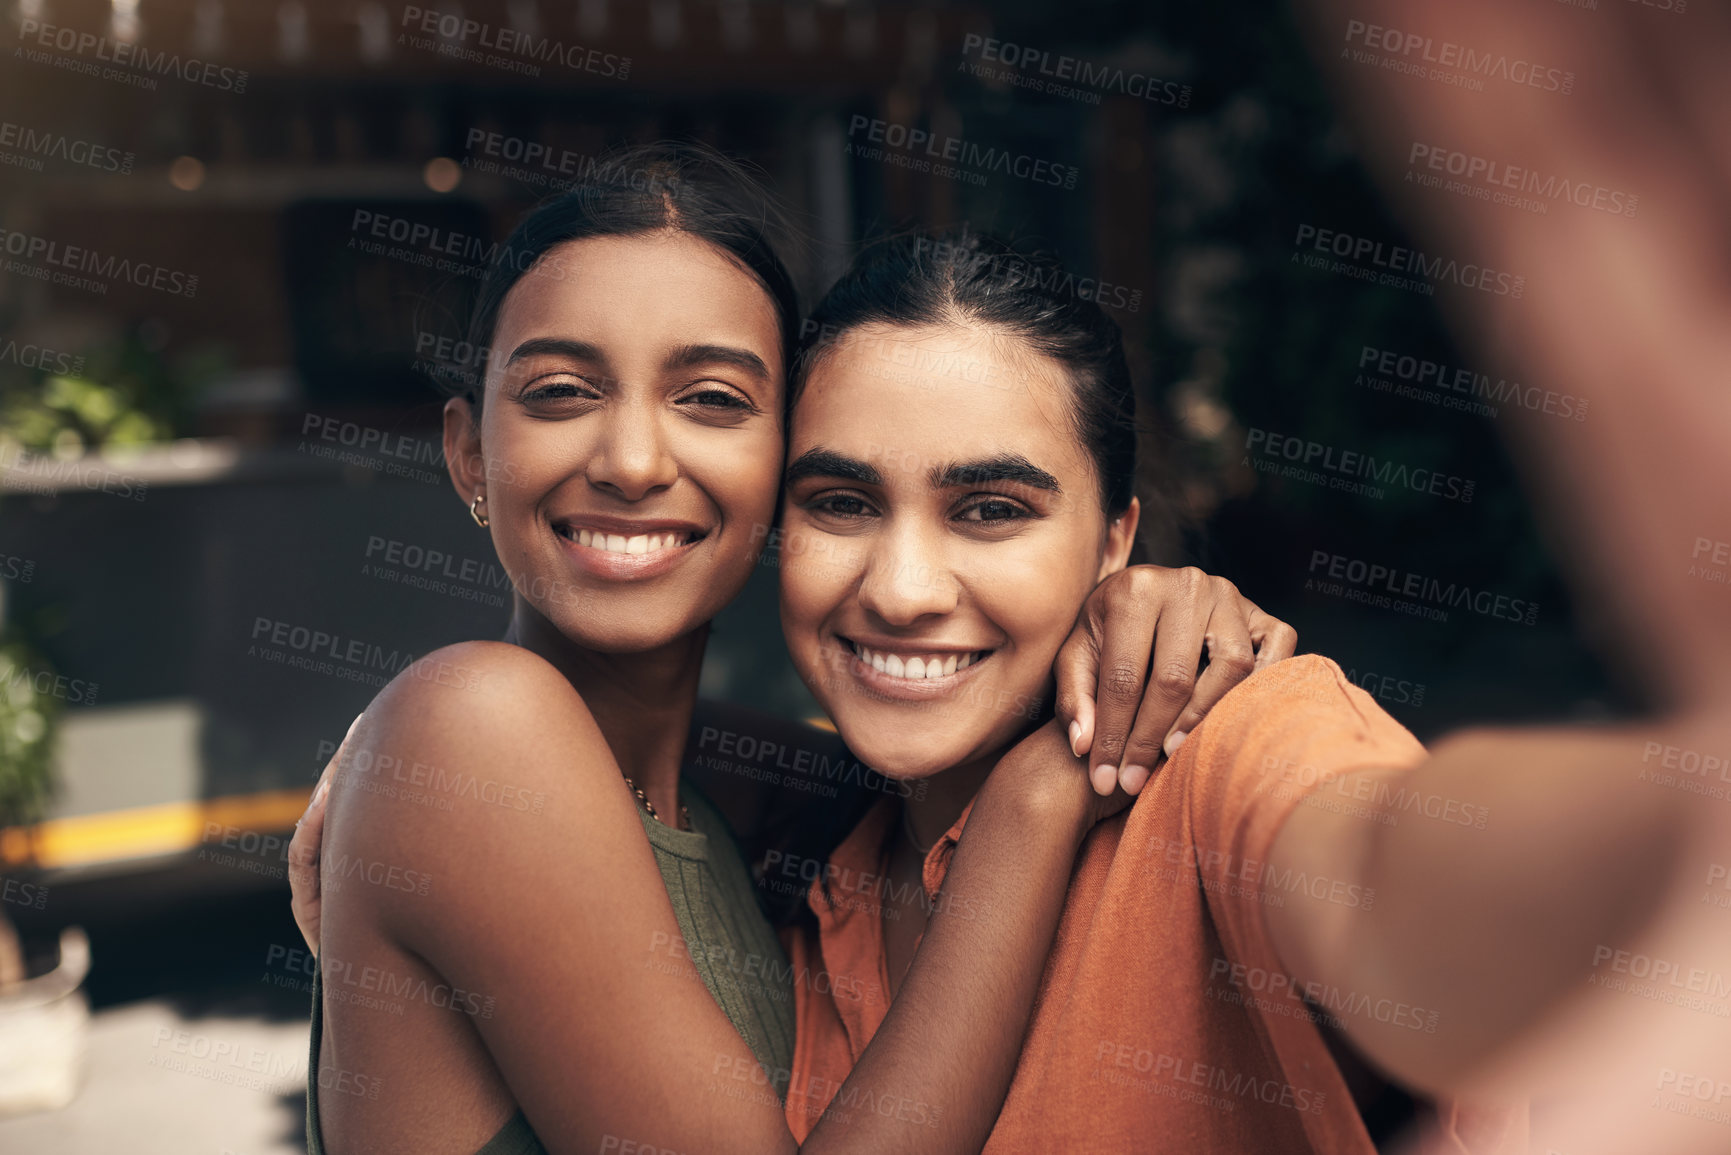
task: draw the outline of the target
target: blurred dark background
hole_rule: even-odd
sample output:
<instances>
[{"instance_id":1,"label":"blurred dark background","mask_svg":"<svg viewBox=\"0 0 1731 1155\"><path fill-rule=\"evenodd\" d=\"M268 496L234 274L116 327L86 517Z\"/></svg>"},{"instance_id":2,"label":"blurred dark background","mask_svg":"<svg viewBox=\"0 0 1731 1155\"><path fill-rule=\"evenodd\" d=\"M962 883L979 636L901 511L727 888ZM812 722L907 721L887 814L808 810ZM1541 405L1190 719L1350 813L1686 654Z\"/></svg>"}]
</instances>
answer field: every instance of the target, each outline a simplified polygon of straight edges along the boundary
<instances>
[{"instance_id":1,"label":"blurred dark background","mask_svg":"<svg viewBox=\"0 0 1731 1155\"><path fill-rule=\"evenodd\" d=\"M293 944L279 844L336 739L404 656L502 629L509 597L488 546L448 487L438 449L439 398L422 371L437 340L459 336L475 247L502 238L520 214L608 146L666 138L697 139L758 165L800 225L793 261L809 304L865 238L911 224L990 229L1054 251L1089 278L1126 333L1150 431L1150 559L1220 572L1360 681L1423 739L1468 721L1599 716L1629 706L1595 654L1597 623L1577 616L1497 433L1507 416L1445 408L1441 394L1383 392L1360 377L1366 347L1499 376L1451 343L1435 296L1305 267L1293 239L1303 224L1403 244L1282 4L1253 0L1227 6L1015 2L919 6L767 0L468 0L461 7L298 0L9 0L0 65L0 249L0 622L13 687L0 729L0 868L48 896L4 908L38 956L64 925L85 924L95 943L89 990L99 1010L166 994L191 1007L264 1007L290 1027L306 997L251 975L273 944ZM783 658L770 565L717 626L704 693L803 718L814 709ZM1251 431L1272 431L1474 480L1470 503L1394 487L1374 499L1256 471L1246 458ZM1315 589L1318 552L1538 604L1532 625L1456 607L1436 621ZM916 169L922 154L868 140L875 121L1075 172L1057 186L976 165L950 177ZM33 238L169 271L180 291L84 272L103 286L51 284L28 272ZM366 659L297 669L292 638L361 641ZM379 221L425 226L424 242L380 241ZM551 40L560 54L535 58L514 33Z\"/></svg>"}]
</instances>

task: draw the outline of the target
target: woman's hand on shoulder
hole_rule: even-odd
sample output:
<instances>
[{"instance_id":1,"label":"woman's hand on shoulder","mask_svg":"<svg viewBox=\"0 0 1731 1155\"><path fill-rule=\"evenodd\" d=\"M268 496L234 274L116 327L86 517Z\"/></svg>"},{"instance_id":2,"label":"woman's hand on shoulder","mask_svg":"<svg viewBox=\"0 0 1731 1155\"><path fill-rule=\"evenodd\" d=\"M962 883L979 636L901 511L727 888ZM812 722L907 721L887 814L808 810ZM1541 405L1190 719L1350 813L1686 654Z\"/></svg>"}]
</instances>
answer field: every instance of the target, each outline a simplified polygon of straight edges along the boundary
<instances>
[{"instance_id":1,"label":"woman's hand on shoulder","mask_svg":"<svg viewBox=\"0 0 1731 1155\"><path fill-rule=\"evenodd\" d=\"M1095 790L1106 796L1119 786L1131 796L1140 792L1161 757L1170 757L1207 712L1230 690L1256 670L1294 655L1298 636L1292 626L1263 612L1230 582L1192 567L1177 569L1138 564L1107 577L1092 591L1056 660L1057 716L1066 726L1072 751L1088 758L1088 774ZM1205 652L1208 664L1198 673Z\"/></svg>"},{"instance_id":2,"label":"woman's hand on shoulder","mask_svg":"<svg viewBox=\"0 0 1731 1155\"><path fill-rule=\"evenodd\" d=\"M349 752L352 738L365 713L351 723L342 741L323 770L290 842L287 871L291 887L291 911L312 955L316 958L320 947L322 902L319 868L329 793L333 780L338 776Z\"/></svg>"}]
</instances>

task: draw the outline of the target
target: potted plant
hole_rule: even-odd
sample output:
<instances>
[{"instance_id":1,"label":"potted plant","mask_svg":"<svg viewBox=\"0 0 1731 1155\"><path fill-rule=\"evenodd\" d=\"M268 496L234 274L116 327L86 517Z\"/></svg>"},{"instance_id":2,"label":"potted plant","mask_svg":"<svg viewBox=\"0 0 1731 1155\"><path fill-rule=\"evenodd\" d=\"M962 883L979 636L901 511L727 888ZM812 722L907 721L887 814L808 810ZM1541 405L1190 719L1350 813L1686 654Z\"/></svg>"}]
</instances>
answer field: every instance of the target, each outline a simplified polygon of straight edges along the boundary
<instances>
[{"instance_id":1,"label":"potted plant","mask_svg":"<svg viewBox=\"0 0 1731 1155\"><path fill-rule=\"evenodd\" d=\"M47 666L25 645L0 633L0 849L0 864L6 873L0 877L0 1115L57 1108L69 1102L76 1093L88 1032L89 1007L81 988L90 965L89 941L79 928L67 928L60 936L58 957L42 974L30 975L9 907L45 906L47 891L27 877L14 877L15 864L29 865L23 826L40 818L50 794L53 740L60 702L42 688L54 684Z\"/></svg>"}]
</instances>

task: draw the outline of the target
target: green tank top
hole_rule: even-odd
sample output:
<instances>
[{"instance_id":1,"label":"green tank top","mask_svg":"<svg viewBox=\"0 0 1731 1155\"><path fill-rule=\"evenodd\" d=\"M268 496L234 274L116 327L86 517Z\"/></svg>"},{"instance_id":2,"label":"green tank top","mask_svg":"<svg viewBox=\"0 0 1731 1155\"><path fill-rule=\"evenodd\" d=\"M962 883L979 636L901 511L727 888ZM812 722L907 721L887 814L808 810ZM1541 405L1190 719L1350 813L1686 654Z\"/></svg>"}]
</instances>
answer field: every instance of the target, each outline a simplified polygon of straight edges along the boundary
<instances>
[{"instance_id":1,"label":"green tank top","mask_svg":"<svg viewBox=\"0 0 1731 1155\"><path fill-rule=\"evenodd\" d=\"M745 864L726 822L694 787L682 780L681 797L690 811L692 831L683 831L662 824L639 811L688 951L689 959L722 1010L771 1076L771 1086L784 1086L793 1055L795 1017L791 969L773 929L761 913ZM318 1068L322 1023L322 987L316 970L313 984L307 1110L308 1155L324 1155L319 1125ZM548 1155L520 1109L475 1155ZM683 956L669 956L669 962L687 962Z\"/></svg>"}]
</instances>

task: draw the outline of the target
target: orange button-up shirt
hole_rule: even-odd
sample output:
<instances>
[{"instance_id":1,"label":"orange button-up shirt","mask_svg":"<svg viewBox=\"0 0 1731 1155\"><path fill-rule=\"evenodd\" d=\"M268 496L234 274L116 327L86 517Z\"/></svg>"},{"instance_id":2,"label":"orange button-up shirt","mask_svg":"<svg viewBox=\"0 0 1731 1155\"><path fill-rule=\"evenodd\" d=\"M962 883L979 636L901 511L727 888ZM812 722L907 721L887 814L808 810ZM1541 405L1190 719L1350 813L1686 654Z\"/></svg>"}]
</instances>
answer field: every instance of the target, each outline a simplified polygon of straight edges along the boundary
<instances>
[{"instance_id":1,"label":"orange button-up shirt","mask_svg":"<svg viewBox=\"0 0 1731 1155\"><path fill-rule=\"evenodd\" d=\"M1080 850L1011 1088L986 1152L1170 1151L1188 1153L1298 1152L1374 1155L1375 1149L1316 1022L1364 1016L1434 1033L1435 1014L1363 992L1316 988L1296 994L1268 938L1261 911L1300 890L1351 906L1375 902L1357 883L1273 871L1266 855L1284 819L1299 803L1370 810L1335 780L1356 770L1411 766L1426 756L1422 746L1325 658L1307 655L1261 670L1225 697L1127 812L1095 827ZM797 1041L785 1107L790 1128L803 1142L887 1015L888 976L881 919L889 849L896 834L899 800L885 799L839 845L808 899L819 929L789 936L794 973L819 977L796 987ZM1442 1149L1479 1155L1507 1155L1526 1150L1525 1110L1473 1111L1444 1104L1436 1117ZM1383 821L1462 821L1463 810L1442 800L1397 798ZM924 861L926 898L935 901L967 817L965 812ZM898 1102L895 1113L917 1126L939 1108ZM835 1109L886 1110L846 1092Z\"/></svg>"}]
</instances>

